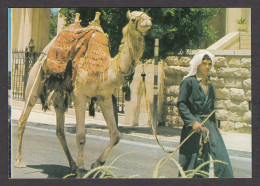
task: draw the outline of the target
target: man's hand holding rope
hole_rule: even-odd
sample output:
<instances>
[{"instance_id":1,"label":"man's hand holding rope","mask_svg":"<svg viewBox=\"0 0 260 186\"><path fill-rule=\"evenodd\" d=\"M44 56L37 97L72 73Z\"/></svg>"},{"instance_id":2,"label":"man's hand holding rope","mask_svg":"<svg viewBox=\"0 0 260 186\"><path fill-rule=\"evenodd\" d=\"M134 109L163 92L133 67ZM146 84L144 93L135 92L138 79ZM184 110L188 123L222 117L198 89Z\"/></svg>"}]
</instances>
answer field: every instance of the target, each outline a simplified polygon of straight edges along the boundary
<instances>
[{"instance_id":1,"label":"man's hand holding rope","mask_svg":"<svg viewBox=\"0 0 260 186\"><path fill-rule=\"evenodd\" d=\"M196 132L204 132L204 130L202 126L199 122L195 122L193 125L193 131Z\"/></svg>"}]
</instances>

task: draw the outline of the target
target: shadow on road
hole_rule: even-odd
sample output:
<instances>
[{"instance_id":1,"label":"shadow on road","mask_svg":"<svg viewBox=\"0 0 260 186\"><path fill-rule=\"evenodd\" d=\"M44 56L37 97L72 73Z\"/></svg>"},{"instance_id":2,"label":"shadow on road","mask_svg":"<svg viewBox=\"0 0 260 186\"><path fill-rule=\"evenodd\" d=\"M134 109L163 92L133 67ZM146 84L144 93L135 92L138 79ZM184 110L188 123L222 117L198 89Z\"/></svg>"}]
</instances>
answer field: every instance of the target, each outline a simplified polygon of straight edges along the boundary
<instances>
[{"instance_id":1,"label":"shadow on road","mask_svg":"<svg viewBox=\"0 0 260 186\"><path fill-rule=\"evenodd\" d=\"M120 126L118 127L120 132L123 133L127 134L136 133L149 134L153 135L153 132L151 127L142 127L124 126ZM157 135L163 135L168 137L175 136L180 136L181 132L181 129L177 128L162 126L158 126L156 132L157 130ZM106 125L100 125L92 123L89 123L85 125L86 128L103 129L108 129Z\"/></svg>"},{"instance_id":2,"label":"shadow on road","mask_svg":"<svg viewBox=\"0 0 260 186\"><path fill-rule=\"evenodd\" d=\"M27 167L34 169L42 170L41 173L49 176L47 177L49 178L62 178L67 175L71 173L70 168L65 166L57 165L53 165L46 164L42 165L27 165Z\"/></svg>"},{"instance_id":3,"label":"shadow on road","mask_svg":"<svg viewBox=\"0 0 260 186\"><path fill-rule=\"evenodd\" d=\"M28 168L36 169L41 171L41 173L47 175L48 177L46 178L63 178L63 177L68 175L71 174L70 168L65 166L57 165L41 164L43 165L27 165ZM82 172L82 176L88 173L89 171L90 170L85 170L83 174ZM76 178L76 175L71 175L66 178ZM89 178L92 178L94 175L95 174L91 174ZM102 174L98 174L97 178Z\"/></svg>"}]
</instances>

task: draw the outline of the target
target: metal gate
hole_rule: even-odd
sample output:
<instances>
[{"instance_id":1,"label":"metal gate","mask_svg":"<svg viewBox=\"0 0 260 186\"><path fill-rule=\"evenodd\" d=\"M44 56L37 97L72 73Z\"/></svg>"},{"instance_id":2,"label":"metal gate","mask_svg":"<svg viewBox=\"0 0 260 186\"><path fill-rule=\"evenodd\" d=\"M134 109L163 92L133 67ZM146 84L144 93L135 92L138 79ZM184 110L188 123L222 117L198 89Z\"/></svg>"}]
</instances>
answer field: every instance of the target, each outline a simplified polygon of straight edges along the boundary
<instances>
[{"instance_id":1,"label":"metal gate","mask_svg":"<svg viewBox=\"0 0 260 186\"><path fill-rule=\"evenodd\" d=\"M120 87L116 93L116 95L115 95L117 99L117 109L118 113L124 114L125 112L125 103L124 92L122 91L122 87ZM95 109L97 112L101 112L101 109L98 104L95 104ZM87 109L88 110L90 102L88 102L86 107ZM75 105L72 105L72 109L74 106Z\"/></svg>"},{"instance_id":2,"label":"metal gate","mask_svg":"<svg viewBox=\"0 0 260 186\"><path fill-rule=\"evenodd\" d=\"M11 74L12 78L12 98L19 99L23 99L24 101L25 93L25 89L27 82L29 73L32 67L35 63L40 54L34 51L35 45L34 47L34 42L31 38L29 45L29 46L26 47L25 51L20 50L16 50L12 51L12 70Z\"/></svg>"},{"instance_id":3,"label":"metal gate","mask_svg":"<svg viewBox=\"0 0 260 186\"><path fill-rule=\"evenodd\" d=\"M122 88L120 88L119 90L118 88L117 97L117 107L118 113L124 113L125 111L125 104L124 91L123 93Z\"/></svg>"}]
</instances>

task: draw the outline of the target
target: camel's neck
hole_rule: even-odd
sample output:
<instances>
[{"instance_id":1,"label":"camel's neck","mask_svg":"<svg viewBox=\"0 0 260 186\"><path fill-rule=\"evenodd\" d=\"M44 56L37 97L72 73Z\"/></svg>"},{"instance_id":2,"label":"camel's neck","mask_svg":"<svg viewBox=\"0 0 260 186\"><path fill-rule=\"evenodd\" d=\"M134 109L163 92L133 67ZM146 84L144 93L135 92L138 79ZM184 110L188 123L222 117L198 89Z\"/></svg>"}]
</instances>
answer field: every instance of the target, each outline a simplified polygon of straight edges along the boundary
<instances>
[{"instance_id":1,"label":"camel's neck","mask_svg":"<svg viewBox=\"0 0 260 186\"><path fill-rule=\"evenodd\" d=\"M142 56L143 52L144 38L139 36L138 35L136 32L131 31L128 25L124 28L123 33L124 37L123 38L122 43L119 50L120 51L118 55L119 65L119 69L118 73L122 73L124 75L131 73L134 69L136 61L138 61Z\"/></svg>"},{"instance_id":2,"label":"camel's neck","mask_svg":"<svg viewBox=\"0 0 260 186\"><path fill-rule=\"evenodd\" d=\"M111 89L118 87L123 83L125 79L124 77L133 73L134 73L135 66L137 61L142 57L144 45L144 38L139 36L140 37L135 36L139 34L135 32L131 32L131 30L129 30L128 25L123 29L123 36L122 43L119 48L119 52L110 62L110 70L109 77L108 81L104 82L102 88L106 87L109 88L113 88Z\"/></svg>"},{"instance_id":3,"label":"camel's neck","mask_svg":"<svg viewBox=\"0 0 260 186\"><path fill-rule=\"evenodd\" d=\"M99 87L99 91L100 89L102 93L105 90L113 90L118 87L122 85L125 79L124 77L133 73L135 69L136 63L142 57L144 46L144 38L138 35L141 35L135 31L131 31L128 24L123 30L123 36L124 36L121 43L122 43L119 48L119 52L115 57L110 60L109 78L106 82L105 80Z\"/></svg>"}]
</instances>

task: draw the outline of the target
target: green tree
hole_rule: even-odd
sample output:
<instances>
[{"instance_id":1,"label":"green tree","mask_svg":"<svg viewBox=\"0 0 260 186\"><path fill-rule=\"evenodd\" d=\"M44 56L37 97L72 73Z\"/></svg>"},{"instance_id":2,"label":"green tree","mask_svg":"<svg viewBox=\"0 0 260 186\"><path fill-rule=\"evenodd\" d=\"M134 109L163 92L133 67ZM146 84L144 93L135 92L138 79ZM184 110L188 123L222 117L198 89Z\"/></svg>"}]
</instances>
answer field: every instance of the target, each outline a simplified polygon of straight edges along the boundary
<instances>
[{"instance_id":1,"label":"green tree","mask_svg":"<svg viewBox=\"0 0 260 186\"><path fill-rule=\"evenodd\" d=\"M57 28L58 16L58 12L55 12L57 13L51 11L50 20L50 28L49 37L49 41L50 41L56 36L57 32Z\"/></svg>"},{"instance_id":2,"label":"green tree","mask_svg":"<svg viewBox=\"0 0 260 186\"><path fill-rule=\"evenodd\" d=\"M108 32L111 48L111 55L113 56L118 53L118 47L120 44L122 37L122 29L126 24L128 22L126 18L126 12L136 10L146 12L152 19L153 25L146 37L146 47L143 58L153 58L154 38L156 37L160 38L160 56L164 57L168 55L175 55L182 51L185 53L187 49L196 49L204 45L212 44L216 39L216 30L208 25L209 21L221 10L218 8L61 8L60 13L66 17L66 21L67 25L73 23L76 13L80 13L81 25L84 27L88 25L94 18L96 10L102 13L100 18L102 27L107 34Z\"/></svg>"}]
</instances>

